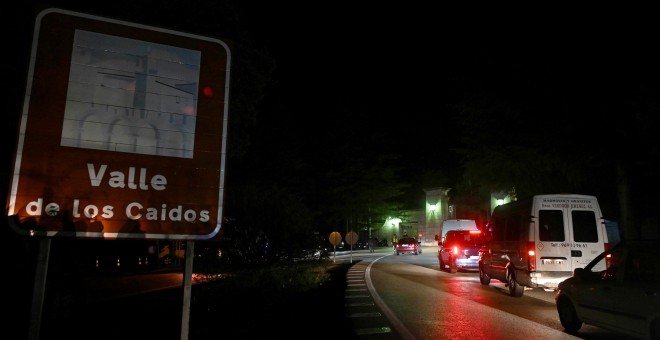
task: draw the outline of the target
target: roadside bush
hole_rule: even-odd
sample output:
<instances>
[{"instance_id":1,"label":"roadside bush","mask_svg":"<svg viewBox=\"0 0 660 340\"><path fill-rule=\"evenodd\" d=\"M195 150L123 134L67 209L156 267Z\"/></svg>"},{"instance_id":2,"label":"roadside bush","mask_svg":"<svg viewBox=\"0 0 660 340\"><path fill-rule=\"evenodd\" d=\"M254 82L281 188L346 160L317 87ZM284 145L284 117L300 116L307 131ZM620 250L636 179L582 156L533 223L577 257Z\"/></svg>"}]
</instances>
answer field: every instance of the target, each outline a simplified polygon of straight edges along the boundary
<instances>
[{"instance_id":1,"label":"roadside bush","mask_svg":"<svg viewBox=\"0 0 660 340\"><path fill-rule=\"evenodd\" d=\"M191 339L210 334L209 328L219 324L232 326L223 328L219 333L226 337L268 338L275 334L282 334L284 325L291 327L292 323L309 326L313 329L321 329L327 326L327 320L335 319L345 313L344 301L346 273L350 265L345 263L337 264L330 261L301 261L297 262L285 262L264 266L250 268L234 272L220 279L193 287L193 301L191 309ZM336 325L350 329L350 325Z\"/></svg>"}]
</instances>

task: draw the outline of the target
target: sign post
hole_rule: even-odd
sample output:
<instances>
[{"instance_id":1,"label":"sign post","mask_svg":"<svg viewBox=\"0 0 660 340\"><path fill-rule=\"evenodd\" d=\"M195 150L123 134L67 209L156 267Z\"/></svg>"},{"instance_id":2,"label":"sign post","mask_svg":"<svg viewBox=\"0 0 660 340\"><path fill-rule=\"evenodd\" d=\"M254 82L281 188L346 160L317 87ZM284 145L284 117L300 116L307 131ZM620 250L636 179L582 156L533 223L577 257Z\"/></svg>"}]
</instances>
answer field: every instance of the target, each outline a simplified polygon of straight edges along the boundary
<instances>
[{"instance_id":1,"label":"sign post","mask_svg":"<svg viewBox=\"0 0 660 340\"><path fill-rule=\"evenodd\" d=\"M354 231L351 231L346 234L346 240L351 246L351 252L350 250L351 256L350 261L352 264L353 247L357 242L359 237L358 236Z\"/></svg>"},{"instance_id":2,"label":"sign post","mask_svg":"<svg viewBox=\"0 0 660 340\"><path fill-rule=\"evenodd\" d=\"M335 231L336 232L332 232L329 236L329 241L333 246L333 262L336 262L336 246L341 242L342 238L341 234L340 233Z\"/></svg>"},{"instance_id":3,"label":"sign post","mask_svg":"<svg viewBox=\"0 0 660 340\"><path fill-rule=\"evenodd\" d=\"M351 247L356 244L359 238L357 234L353 231L351 231L347 233L346 237L345 237L347 242L351 245Z\"/></svg>"},{"instance_id":4,"label":"sign post","mask_svg":"<svg viewBox=\"0 0 660 340\"><path fill-rule=\"evenodd\" d=\"M49 7L37 14L22 112L7 204L7 215L12 229L22 235L42 238L49 247L51 237L123 239L188 240L185 268L182 339L187 338L190 288L194 240L213 238L221 229L224 184L230 62L229 46L217 39ZM38 339L48 254L46 252L36 269L30 339Z\"/></svg>"}]
</instances>

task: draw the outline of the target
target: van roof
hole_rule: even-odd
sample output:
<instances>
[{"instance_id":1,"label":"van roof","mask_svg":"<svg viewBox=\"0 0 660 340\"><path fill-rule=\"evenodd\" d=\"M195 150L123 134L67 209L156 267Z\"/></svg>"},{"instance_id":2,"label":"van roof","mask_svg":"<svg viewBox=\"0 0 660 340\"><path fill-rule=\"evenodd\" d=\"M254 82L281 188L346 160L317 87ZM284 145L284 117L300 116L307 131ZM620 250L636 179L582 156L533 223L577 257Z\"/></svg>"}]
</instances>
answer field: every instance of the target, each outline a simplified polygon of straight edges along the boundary
<instances>
[{"instance_id":1,"label":"van roof","mask_svg":"<svg viewBox=\"0 0 660 340\"><path fill-rule=\"evenodd\" d=\"M529 204L536 199L550 199L554 198L571 199L590 199L597 200L597 197L592 195L576 194L542 194L540 195L535 195L514 201L501 205L495 207L492 214L494 214L496 210L501 211L509 211L521 209L526 211L529 207Z\"/></svg>"}]
</instances>

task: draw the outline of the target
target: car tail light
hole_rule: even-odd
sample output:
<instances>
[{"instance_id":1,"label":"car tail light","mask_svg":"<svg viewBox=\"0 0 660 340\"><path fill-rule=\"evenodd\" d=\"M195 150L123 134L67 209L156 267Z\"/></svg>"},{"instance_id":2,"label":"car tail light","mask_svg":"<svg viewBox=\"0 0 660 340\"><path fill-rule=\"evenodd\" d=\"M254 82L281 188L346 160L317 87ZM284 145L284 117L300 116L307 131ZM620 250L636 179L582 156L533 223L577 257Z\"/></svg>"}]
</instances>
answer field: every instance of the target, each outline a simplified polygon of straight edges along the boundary
<instances>
[{"instance_id":1,"label":"car tail light","mask_svg":"<svg viewBox=\"0 0 660 340\"><path fill-rule=\"evenodd\" d=\"M459 248L456 246L454 246L453 249L453 253L454 255L458 255L459 253Z\"/></svg>"},{"instance_id":2,"label":"car tail light","mask_svg":"<svg viewBox=\"0 0 660 340\"><path fill-rule=\"evenodd\" d=\"M528 260L528 270L531 271L535 271L536 267L536 261L535 246L535 242L528 242L528 248L527 252Z\"/></svg>"},{"instance_id":3,"label":"car tail light","mask_svg":"<svg viewBox=\"0 0 660 340\"><path fill-rule=\"evenodd\" d=\"M612 261L611 254L607 254L605 257L606 268L610 268L611 264L612 266Z\"/></svg>"},{"instance_id":4,"label":"car tail light","mask_svg":"<svg viewBox=\"0 0 660 340\"><path fill-rule=\"evenodd\" d=\"M612 263L612 261L611 254L607 254L605 257L606 268L609 268ZM604 243L604 249L605 251L609 250L609 243Z\"/></svg>"}]
</instances>

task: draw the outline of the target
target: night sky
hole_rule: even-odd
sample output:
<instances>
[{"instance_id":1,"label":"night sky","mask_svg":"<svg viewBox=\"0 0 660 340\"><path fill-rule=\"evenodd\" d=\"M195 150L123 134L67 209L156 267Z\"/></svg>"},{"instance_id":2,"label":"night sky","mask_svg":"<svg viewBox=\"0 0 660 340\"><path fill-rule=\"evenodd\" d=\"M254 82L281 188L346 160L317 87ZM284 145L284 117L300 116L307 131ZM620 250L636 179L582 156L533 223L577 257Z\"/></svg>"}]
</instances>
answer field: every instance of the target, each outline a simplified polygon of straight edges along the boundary
<instances>
[{"instance_id":1,"label":"night sky","mask_svg":"<svg viewBox=\"0 0 660 340\"><path fill-rule=\"evenodd\" d=\"M529 135L535 129L543 130L549 121L564 119L570 124L587 126L591 123L605 142L614 138L613 115L629 114L613 108L610 101L641 83L656 84L659 73L657 52L652 43L656 32L641 11L628 12L623 9L602 9L598 14L588 9L572 8L516 9L434 8L422 6L311 6L300 8L272 4L266 8L248 8L245 18L256 39L267 45L278 63L276 78L279 82L273 89L278 101L286 101L300 124L313 129L323 129L325 119L333 120L337 106L347 106L367 136L384 134L375 141L384 150L394 150L402 155L401 162L410 178L419 177L414 193L424 186L423 172L434 170L453 175L461 159L453 150L460 146L459 139L465 134L454 122L456 112L452 108L463 95L462 91L465 78L476 88L484 87L515 105L534 107L527 115ZM638 142L616 140L628 148L639 149ZM573 145L584 144L578 140L587 136L562 136L574 139ZM556 143L557 148L571 147L563 143ZM265 102L269 103L272 97L266 93ZM366 136L364 142L374 142Z\"/></svg>"},{"instance_id":2,"label":"night sky","mask_svg":"<svg viewBox=\"0 0 660 340\"><path fill-rule=\"evenodd\" d=\"M469 77L486 81L497 86L542 87L548 91L564 91L573 95L595 93L605 87L623 87L619 80L656 75L658 69L651 38L653 33L643 17L627 16L625 12L595 15L578 9L510 12L504 9L497 10L411 6L342 6L341 2L332 6L315 5L299 6L275 4L248 7L244 16L246 25L257 41L266 45L277 61L276 80L279 100L285 100L302 120L314 121L316 112L332 111L333 106L347 103L357 116L382 129L412 152L413 157L423 155L428 146L457 137L448 115L457 95L459 79ZM525 74L517 79L515 74Z\"/></svg>"}]
</instances>

